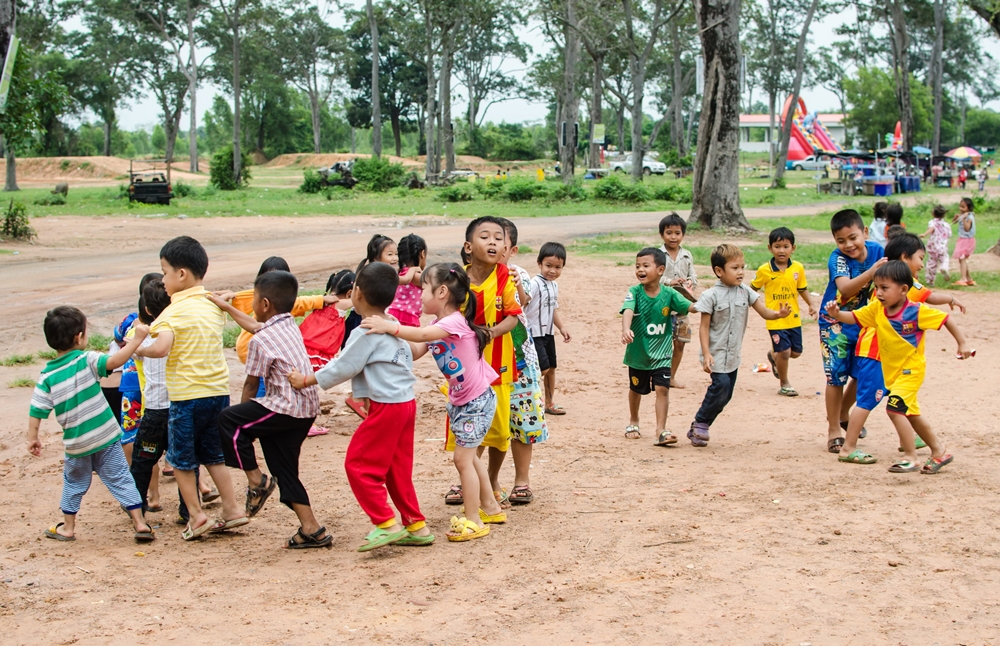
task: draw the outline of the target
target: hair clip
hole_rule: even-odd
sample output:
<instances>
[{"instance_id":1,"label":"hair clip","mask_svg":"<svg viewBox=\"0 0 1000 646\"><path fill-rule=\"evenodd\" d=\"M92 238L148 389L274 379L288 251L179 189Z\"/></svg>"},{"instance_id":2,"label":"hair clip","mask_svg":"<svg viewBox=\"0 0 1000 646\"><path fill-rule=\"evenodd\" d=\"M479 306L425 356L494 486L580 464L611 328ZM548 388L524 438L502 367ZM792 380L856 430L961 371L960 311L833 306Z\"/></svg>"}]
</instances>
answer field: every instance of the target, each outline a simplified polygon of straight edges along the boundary
<instances>
[{"instance_id":1,"label":"hair clip","mask_svg":"<svg viewBox=\"0 0 1000 646\"><path fill-rule=\"evenodd\" d=\"M452 268L448 270L452 274L456 273L454 268Z\"/></svg>"}]
</instances>

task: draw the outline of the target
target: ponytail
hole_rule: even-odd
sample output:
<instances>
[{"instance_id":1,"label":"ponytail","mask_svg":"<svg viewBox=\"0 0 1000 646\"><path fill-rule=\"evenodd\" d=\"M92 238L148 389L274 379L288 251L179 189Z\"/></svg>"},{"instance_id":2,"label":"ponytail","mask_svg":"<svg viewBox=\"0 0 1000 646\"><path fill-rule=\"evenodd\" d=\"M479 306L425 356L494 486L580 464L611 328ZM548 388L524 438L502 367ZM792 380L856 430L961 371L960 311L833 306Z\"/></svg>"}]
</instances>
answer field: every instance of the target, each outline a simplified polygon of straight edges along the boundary
<instances>
[{"instance_id":1,"label":"ponytail","mask_svg":"<svg viewBox=\"0 0 1000 646\"><path fill-rule=\"evenodd\" d=\"M450 297L450 304L462 312L470 328L476 336L479 352L482 353L491 340L492 336L488 328L475 323L478 307L476 298L472 291L470 281L465 271L460 265L453 263L440 263L427 268L423 273L422 280L430 283L434 289L442 285L448 288Z\"/></svg>"},{"instance_id":2,"label":"ponytail","mask_svg":"<svg viewBox=\"0 0 1000 646\"><path fill-rule=\"evenodd\" d=\"M361 261L354 274L360 274L361 270L368 264L379 260L383 252L388 245L393 244L393 240L385 235L377 234L372 237L367 246L365 259Z\"/></svg>"},{"instance_id":3,"label":"ponytail","mask_svg":"<svg viewBox=\"0 0 1000 646\"><path fill-rule=\"evenodd\" d=\"M414 267L418 267L420 263L420 254L427 252L427 245L423 238L415 234L410 234L401 238L397 246L398 256L400 269Z\"/></svg>"}]
</instances>

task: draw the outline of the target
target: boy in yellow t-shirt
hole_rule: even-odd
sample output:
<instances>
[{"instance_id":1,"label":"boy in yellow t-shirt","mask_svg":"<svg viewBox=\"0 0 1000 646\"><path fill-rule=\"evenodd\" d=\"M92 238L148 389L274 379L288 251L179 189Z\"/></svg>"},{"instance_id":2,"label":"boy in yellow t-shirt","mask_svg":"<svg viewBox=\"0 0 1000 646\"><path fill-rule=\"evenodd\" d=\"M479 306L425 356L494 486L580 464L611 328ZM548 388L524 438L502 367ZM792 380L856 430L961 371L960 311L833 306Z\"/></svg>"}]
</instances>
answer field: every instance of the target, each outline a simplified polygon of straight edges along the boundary
<instances>
[{"instance_id":1,"label":"boy in yellow t-shirt","mask_svg":"<svg viewBox=\"0 0 1000 646\"><path fill-rule=\"evenodd\" d=\"M972 354L961 331L946 313L923 304L910 301L906 296L913 285L913 277L909 267L903 260L892 260L878 268L874 275L876 299L860 309L843 313L835 300L824 305L829 316L843 323L853 323L866 328L874 328L878 339L883 377L888 390L887 411L897 431L905 457L888 469L894 473L920 472L933 475L953 460L921 415L917 396L926 372L925 347L925 331L946 327L958 344L958 358L967 360ZM917 463L914 432L931 448L932 454L922 467Z\"/></svg>"},{"instance_id":2,"label":"boy in yellow t-shirt","mask_svg":"<svg viewBox=\"0 0 1000 646\"><path fill-rule=\"evenodd\" d=\"M772 350L767 354L775 377L780 381L779 395L793 397L798 395L797 391L791 386L788 377L789 360L800 356L803 350L800 310L798 303L799 296L804 301L812 318L816 318L817 314L809 296L805 271L801 263L790 259L795 249L795 234L784 226L770 231L768 247L773 257L770 261L760 266L751 285L756 290L764 290L766 308L778 311L784 305L788 305L792 312L788 317L765 321L772 341Z\"/></svg>"}]
</instances>

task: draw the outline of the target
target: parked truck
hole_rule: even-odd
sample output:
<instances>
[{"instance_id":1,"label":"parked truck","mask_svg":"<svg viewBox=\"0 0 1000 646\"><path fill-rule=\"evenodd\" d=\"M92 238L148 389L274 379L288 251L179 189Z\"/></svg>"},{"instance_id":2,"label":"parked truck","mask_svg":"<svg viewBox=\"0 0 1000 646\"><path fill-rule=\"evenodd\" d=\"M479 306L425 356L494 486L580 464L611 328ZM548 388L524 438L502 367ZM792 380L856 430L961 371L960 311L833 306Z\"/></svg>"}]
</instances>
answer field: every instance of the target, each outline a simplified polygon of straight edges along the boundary
<instances>
[{"instance_id":1,"label":"parked truck","mask_svg":"<svg viewBox=\"0 0 1000 646\"><path fill-rule=\"evenodd\" d=\"M643 174L647 176L651 174L664 175L667 169L665 164L646 156L643 161ZM622 173L631 173L633 161L633 155L629 154L623 161L613 161L609 162L609 168L611 172Z\"/></svg>"}]
</instances>

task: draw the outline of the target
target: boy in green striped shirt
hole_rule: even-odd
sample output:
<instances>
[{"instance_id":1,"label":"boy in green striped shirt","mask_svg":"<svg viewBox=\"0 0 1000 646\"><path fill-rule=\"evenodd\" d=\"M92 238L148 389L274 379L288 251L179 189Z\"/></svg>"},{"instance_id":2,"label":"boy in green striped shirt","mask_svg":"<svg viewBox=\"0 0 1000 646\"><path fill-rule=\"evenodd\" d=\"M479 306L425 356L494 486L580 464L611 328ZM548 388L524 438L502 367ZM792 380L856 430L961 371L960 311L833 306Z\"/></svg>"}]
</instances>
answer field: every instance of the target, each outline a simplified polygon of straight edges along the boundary
<instances>
[{"instance_id":1,"label":"boy in green striped shirt","mask_svg":"<svg viewBox=\"0 0 1000 646\"><path fill-rule=\"evenodd\" d=\"M65 520L46 530L45 537L61 541L75 541L75 518L95 472L130 516L135 526L135 541L148 542L155 538L153 531L144 521L141 509L141 500L120 443L122 432L101 390L98 380L124 364L147 336L149 327L142 325L135 326L135 334L122 349L110 357L96 352L87 352L87 318L76 307L62 306L48 311L44 324L45 341L57 352L57 358L49 362L42 371L31 400L27 445L29 453L40 457L42 446L39 436L40 422L53 411L62 428L65 454L64 469L64 486L60 504Z\"/></svg>"}]
</instances>

